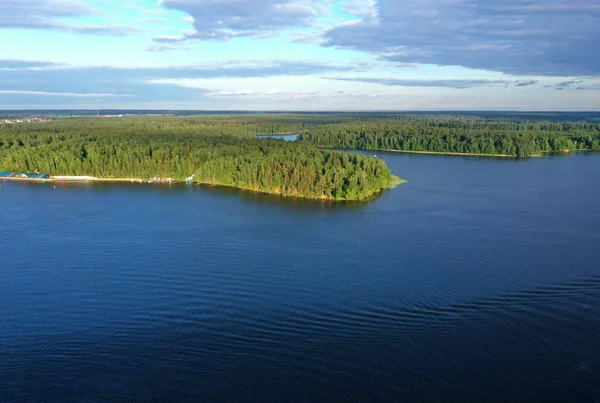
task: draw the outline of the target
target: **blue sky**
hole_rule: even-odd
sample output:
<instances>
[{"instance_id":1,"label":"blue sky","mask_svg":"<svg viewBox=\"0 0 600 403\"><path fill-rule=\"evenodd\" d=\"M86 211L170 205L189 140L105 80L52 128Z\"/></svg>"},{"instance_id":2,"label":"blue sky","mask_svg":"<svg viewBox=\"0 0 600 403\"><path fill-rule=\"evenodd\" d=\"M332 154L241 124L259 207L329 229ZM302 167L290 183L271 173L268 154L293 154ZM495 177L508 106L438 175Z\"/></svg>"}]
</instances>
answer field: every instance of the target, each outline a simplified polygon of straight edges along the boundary
<instances>
[{"instance_id":1,"label":"blue sky","mask_svg":"<svg viewBox=\"0 0 600 403\"><path fill-rule=\"evenodd\" d=\"M1 0L0 17L0 109L111 108L242 110L600 110L600 14L600 0L159 0Z\"/></svg>"}]
</instances>

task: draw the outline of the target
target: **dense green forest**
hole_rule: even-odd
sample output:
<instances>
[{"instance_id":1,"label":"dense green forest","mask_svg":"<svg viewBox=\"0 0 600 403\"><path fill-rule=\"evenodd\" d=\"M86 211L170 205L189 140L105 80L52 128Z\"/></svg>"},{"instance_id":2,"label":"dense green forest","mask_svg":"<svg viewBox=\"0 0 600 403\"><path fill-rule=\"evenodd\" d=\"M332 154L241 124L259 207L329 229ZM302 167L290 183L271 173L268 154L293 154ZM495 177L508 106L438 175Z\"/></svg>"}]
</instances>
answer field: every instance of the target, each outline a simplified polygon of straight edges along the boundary
<instances>
[{"instance_id":1,"label":"dense green forest","mask_svg":"<svg viewBox=\"0 0 600 403\"><path fill-rule=\"evenodd\" d=\"M182 180L192 175L197 182L235 187L290 196L347 200L367 199L397 181L381 159L352 154L326 151L321 148L341 148L367 150L387 150L504 155L521 157L566 150L600 150L600 113L504 113L498 112L444 113L228 113L195 115L190 112L177 112L156 116L143 116L141 111L118 117L69 117L54 111L36 115L51 119L47 122L0 123L0 171L38 171L58 175L88 175L106 178L172 178ZM256 134L300 133L297 142L269 139L257 139ZM33 116L26 112L2 113L4 118Z\"/></svg>"},{"instance_id":2,"label":"dense green forest","mask_svg":"<svg viewBox=\"0 0 600 403\"><path fill-rule=\"evenodd\" d=\"M449 115L423 115L420 120L409 114L407 120L379 120L344 123L321 126L305 130L299 137L300 142L326 148L344 148L366 150L388 150L499 155L505 155L522 157L569 150L600 150L600 123L591 123L579 121L558 122L548 121L530 121L526 119L510 119L506 117L492 119L475 116L460 116L454 119Z\"/></svg>"},{"instance_id":3,"label":"dense green forest","mask_svg":"<svg viewBox=\"0 0 600 403\"><path fill-rule=\"evenodd\" d=\"M109 178L150 178L154 177L184 179L194 173L194 180L203 183L229 186L289 196L343 200L364 200L392 185L395 179L383 161L359 155L319 150L313 146L272 139L257 139L255 134L294 131L307 124L292 116L279 120L269 116L258 118L233 116L201 117L144 117L59 119L46 123L0 124L0 171L38 171L58 175L88 175Z\"/></svg>"}]
</instances>

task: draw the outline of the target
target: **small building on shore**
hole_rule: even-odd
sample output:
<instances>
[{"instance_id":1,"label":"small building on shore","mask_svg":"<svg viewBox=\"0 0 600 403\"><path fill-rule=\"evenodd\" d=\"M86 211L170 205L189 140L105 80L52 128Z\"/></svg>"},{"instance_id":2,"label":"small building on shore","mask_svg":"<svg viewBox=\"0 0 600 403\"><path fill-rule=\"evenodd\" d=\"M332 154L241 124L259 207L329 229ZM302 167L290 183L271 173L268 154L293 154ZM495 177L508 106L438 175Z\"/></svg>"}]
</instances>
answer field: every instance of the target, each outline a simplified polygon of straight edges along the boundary
<instances>
[{"instance_id":1,"label":"small building on shore","mask_svg":"<svg viewBox=\"0 0 600 403\"><path fill-rule=\"evenodd\" d=\"M50 179L51 176L48 174L33 173L11 172L0 172L0 179L4 178L7 179Z\"/></svg>"}]
</instances>

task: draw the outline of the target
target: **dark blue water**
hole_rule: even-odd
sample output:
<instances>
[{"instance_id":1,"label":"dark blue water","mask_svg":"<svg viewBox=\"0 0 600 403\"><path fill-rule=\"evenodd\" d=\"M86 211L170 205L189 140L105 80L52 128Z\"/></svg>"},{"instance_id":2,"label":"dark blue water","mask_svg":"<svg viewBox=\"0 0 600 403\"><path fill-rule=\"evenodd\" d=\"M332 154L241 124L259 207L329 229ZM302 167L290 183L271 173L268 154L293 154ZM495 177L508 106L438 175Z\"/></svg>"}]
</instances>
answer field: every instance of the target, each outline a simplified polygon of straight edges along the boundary
<instances>
[{"instance_id":1,"label":"dark blue water","mask_svg":"<svg viewBox=\"0 0 600 403\"><path fill-rule=\"evenodd\" d=\"M286 199L217 188L128 185L60 187L2 183L0 190L0 401L258 401L405 401L476 402L556 401L595 402L600 398L600 154L591 154L515 160L381 154L395 173L410 181L367 204L339 204Z\"/></svg>"}]
</instances>

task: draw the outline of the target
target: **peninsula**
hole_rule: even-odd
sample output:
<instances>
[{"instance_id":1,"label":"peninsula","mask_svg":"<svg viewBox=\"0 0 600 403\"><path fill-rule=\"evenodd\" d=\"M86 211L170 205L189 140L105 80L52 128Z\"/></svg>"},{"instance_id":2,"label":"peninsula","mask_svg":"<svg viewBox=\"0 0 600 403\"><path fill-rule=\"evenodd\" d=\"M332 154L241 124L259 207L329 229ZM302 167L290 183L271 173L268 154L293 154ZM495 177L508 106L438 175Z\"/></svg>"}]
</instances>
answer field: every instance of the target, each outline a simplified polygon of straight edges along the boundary
<instances>
[{"instance_id":1,"label":"peninsula","mask_svg":"<svg viewBox=\"0 0 600 403\"><path fill-rule=\"evenodd\" d=\"M0 127L0 172L4 171L3 180L58 182L87 181L91 182L111 181L166 183L187 182L231 187L285 196L317 199L357 201L368 199L399 182L381 159L354 154L321 150L311 145L288 142L274 139L256 139L256 133L275 132L290 125L284 121L280 123L245 117L187 117L72 118L56 120L42 124L13 125L9 124ZM37 176L26 172L44 172Z\"/></svg>"}]
</instances>

